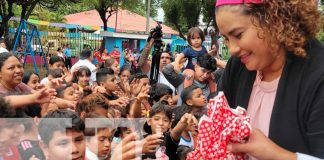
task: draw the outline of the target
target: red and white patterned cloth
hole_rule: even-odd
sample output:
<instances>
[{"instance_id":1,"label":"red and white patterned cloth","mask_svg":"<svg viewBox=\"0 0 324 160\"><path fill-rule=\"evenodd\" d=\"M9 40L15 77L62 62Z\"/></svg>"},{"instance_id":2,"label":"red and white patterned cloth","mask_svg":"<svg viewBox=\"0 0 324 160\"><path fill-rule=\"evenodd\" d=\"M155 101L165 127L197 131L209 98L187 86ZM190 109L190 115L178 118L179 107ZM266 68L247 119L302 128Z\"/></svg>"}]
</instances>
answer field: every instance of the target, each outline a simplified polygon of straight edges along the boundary
<instances>
[{"instance_id":1,"label":"red and white patterned cloth","mask_svg":"<svg viewBox=\"0 0 324 160\"><path fill-rule=\"evenodd\" d=\"M201 160L199 159L208 160L220 160L231 159L244 160L248 157L243 153L232 153L228 151L226 147L229 142L234 143L245 143L249 134L250 136L251 127L249 123L250 119L246 115L246 111L244 108L238 107L235 109L231 109L228 104L223 92L220 92L215 98L210 100L208 106L208 116L205 115L200 119L198 127L199 131L198 136L198 147L193 151L188 154L187 160Z\"/></svg>"}]
</instances>

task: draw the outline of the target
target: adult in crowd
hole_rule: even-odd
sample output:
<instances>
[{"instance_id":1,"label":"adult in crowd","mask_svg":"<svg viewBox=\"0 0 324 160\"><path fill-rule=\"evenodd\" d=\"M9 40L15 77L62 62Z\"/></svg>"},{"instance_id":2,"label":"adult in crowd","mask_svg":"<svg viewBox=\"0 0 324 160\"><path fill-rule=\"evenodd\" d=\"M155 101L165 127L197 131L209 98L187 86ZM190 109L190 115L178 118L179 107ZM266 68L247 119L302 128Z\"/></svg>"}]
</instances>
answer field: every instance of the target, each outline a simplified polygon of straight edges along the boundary
<instances>
[{"instance_id":1,"label":"adult in crowd","mask_svg":"<svg viewBox=\"0 0 324 160\"><path fill-rule=\"evenodd\" d=\"M71 60L72 56L72 51L70 47L70 44L67 44L65 50L64 48L65 61L65 65L67 69L71 69L72 65L72 58Z\"/></svg>"},{"instance_id":2,"label":"adult in crowd","mask_svg":"<svg viewBox=\"0 0 324 160\"><path fill-rule=\"evenodd\" d=\"M111 57L116 59L116 60L118 63L119 65L120 61L121 54L120 51L117 49L120 48L116 45L115 44L114 49L110 54Z\"/></svg>"},{"instance_id":3,"label":"adult in crowd","mask_svg":"<svg viewBox=\"0 0 324 160\"><path fill-rule=\"evenodd\" d=\"M149 40L148 42L143 49L141 53L139 61L137 66L143 73L148 75L149 76L150 76L151 64L152 64L151 61L148 60L148 57L153 46L154 42L154 38L149 38ZM167 80L165 76L162 72L163 68L167 65L171 63L173 59L171 52L165 51L163 51L160 58L160 62L158 79L157 83L161 83L166 85L170 87L172 89L173 93L173 95L177 95L176 90L176 88ZM177 101L177 97L175 97L174 99L175 103Z\"/></svg>"},{"instance_id":4,"label":"adult in crowd","mask_svg":"<svg viewBox=\"0 0 324 160\"><path fill-rule=\"evenodd\" d=\"M241 0L218 0L216 4L216 19L220 32L223 36L232 56L229 60L218 88L224 92L231 107L241 106L247 108L247 112L251 119L252 131L248 142L244 144L229 144L228 149L233 152L244 152L256 159L316 159L308 155L324 158L324 98L324 78L324 45L314 38L319 29L321 18L318 8L318 1L314 0L307 1L299 0L274 1L270 0L258 0L241 2Z\"/></svg>"},{"instance_id":5,"label":"adult in crowd","mask_svg":"<svg viewBox=\"0 0 324 160\"><path fill-rule=\"evenodd\" d=\"M96 81L96 69L97 69L95 65L92 62L92 54L91 50L87 49L86 49L81 52L79 61L74 64L71 69L71 73L73 73L79 69L79 68L83 66L84 67L86 67L90 69L91 73L90 80L90 84L94 84L92 83Z\"/></svg>"}]
</instances>

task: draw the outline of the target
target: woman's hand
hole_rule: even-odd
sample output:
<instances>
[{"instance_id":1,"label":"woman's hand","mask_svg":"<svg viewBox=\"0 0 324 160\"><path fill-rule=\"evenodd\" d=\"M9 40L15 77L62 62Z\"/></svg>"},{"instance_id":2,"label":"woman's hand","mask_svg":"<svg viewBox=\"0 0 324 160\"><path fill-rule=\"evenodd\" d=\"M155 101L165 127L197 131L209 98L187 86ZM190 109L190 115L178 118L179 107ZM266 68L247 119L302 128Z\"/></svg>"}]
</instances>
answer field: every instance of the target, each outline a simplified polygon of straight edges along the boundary
<instances>
[{"instance_id":1,"label":"woman's hand","mask_svg":"<svg viewBox=\"0 0 324 160\"><path fill-rule=\"evenodd\" d=\"M296 160L298 156L294 153L286 150L282 148L273 142L268 138L258 129L253 129L250 135L248 142L243 144L235 143L229 144L227 147L228 150L235 153L238 152L242 152L261 160L263 159L280 160L287 159L292 160Z\"/></svg>"},{"instance_id":2,"label":"woman's hand","mask_svg":"<svg viewBox=\"0 0 324 160\"><path fill-rule=\"evenodd\" d=\"M49 88L44 88L42 89L38 91L37 91L31 95L32 101L39 104L48 103L52 100L55 99L56 92L55 89Z\"/></svg>"}]
</instances>

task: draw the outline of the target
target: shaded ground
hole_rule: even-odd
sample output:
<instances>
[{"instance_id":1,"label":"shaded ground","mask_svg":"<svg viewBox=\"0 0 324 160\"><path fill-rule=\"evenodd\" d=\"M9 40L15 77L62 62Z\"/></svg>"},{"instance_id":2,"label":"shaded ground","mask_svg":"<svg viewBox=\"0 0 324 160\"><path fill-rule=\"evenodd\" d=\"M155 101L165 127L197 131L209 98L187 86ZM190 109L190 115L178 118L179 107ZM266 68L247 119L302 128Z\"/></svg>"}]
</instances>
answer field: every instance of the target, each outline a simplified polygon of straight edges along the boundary
<instances>
[{"instance_id":1,"label":"shaded ground","mask_svg":"<svg viewBox=\"0 0 324 160\"><path fill-rule=\"evenodd\" d=\"M46 75L47 71L46 68L41 65L38 65L38 67L40 79L43 79ZM25 64L24 70L27 71L34 71L35 73L34 66L31 64Z\"/></svg>"}]
</instances>

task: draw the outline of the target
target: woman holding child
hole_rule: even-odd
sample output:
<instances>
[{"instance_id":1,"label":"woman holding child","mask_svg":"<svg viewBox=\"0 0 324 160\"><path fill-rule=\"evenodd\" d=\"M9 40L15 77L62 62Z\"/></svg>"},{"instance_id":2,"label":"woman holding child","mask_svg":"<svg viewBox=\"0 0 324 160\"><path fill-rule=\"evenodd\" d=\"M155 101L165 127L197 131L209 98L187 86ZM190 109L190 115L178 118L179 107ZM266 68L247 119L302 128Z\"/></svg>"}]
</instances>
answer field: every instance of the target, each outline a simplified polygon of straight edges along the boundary
<instances>
[{"instance_id":1,"label":"woman holding child","mask_svg":"<svg viewBox=\"0 0 324 160\"><path fill-rule=\"evenodd\" d=\"M320 27L320 14L318 10L318 2L314 0L307 1L299 0L276 1L266 0L218 0L216 4L216 19L220 32L224 37L232 57L228 62L221 81L219 87L225 94L231 107L242 106L246 108L248 113L251 117L252 132L249 141L245 144L229 144L228 149L234 152L244 152L257 159L310 159L315 157L324 158L324 98L324 78L324 68L323 64L324 58L324 45L314 38Z\"/></svg>"}]
</instances>

